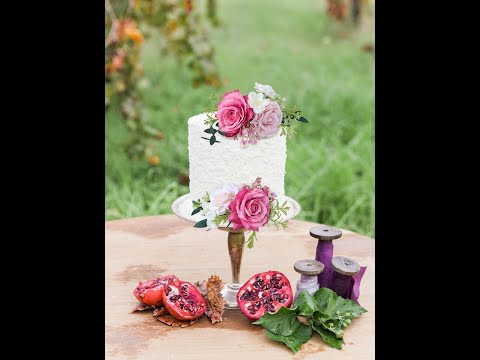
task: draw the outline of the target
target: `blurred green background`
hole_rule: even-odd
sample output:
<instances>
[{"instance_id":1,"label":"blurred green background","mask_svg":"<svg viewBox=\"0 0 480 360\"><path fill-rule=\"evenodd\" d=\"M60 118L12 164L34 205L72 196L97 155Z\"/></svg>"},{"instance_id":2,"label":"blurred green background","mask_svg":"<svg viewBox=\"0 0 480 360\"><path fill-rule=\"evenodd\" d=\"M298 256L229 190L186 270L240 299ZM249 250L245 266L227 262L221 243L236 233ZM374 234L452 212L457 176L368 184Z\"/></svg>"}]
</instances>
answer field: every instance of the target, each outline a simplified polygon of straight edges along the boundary
<instances>
[{"instance_id":1,"label":"blurred green background","mask_svg":"<svg viewBox=\"0 0 480 360\"><path fill-rule=\"evenodd\" d=\"M255 82L272 85L276 92L298 106L310 121L308 125L298 124L296 135L287 141L288 151L285 182L286 193L299 201L303 209L298 218L345 228L375 237L374 170L374 22L373 5L363 10L361 24L355 26L348 22L338 22L327 15L325 1L266 0L258 1L232 0L218 0L216 9L221 25L210 30L211 41L215 49L215 58L220 74L227 82L224 88L216 89L206 86L192 87L190 70L173 59L160 53L157 38L148 38L142 50L141 59L148 84L142 88L145 114L164 134L164 139L158 142L159 164L153 167L145 161L131 160L123 149L130 136L118 111L111 107L106 114L106 220L171 213L170 205L177 197L188 192L188 179L187 118L204 111L209 104L209 96L237 88L244 94L251 90Z\"/></svg>"}]
</instances>

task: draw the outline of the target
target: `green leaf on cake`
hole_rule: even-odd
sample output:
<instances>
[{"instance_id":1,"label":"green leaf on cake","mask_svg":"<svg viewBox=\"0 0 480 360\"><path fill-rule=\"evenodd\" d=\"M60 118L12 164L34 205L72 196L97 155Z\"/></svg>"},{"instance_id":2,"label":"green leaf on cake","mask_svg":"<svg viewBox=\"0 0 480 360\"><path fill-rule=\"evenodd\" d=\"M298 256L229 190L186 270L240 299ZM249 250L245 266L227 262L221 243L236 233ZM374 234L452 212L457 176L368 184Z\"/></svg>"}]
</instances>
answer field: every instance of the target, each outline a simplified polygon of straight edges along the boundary
<instances>
[{"instance_id":1,"label":"green leaf on cake","mask_svg":"<svg viewBox=\"0 0 480 360\"><path fill-rule=\"evenodd\" d=\"M303 116L297 119L299 122L308 123L308 120L304 117Z\"/></svg>"},{"instance_id":2,"label":"green leaf on cake","mask_svg":"<svg viewBox=\"0 0 480 360\"><path fill-rule=\"evenodd\" d=\"M196 214L202 210L202 207L197 207L197 208L193 210L191 214L192 216Z\"/></svg>"},{"instance_id":3,"label":"green leaf on cake","mask_svg":"<svg viewBox=\"0 0 480 360\"><path fill-rule=\"evenodd\" d=\"M225 133L220 130L217 130L218 133L223 136L226 136Z\"/></svg>"},{"instance_id":4,"label":"green leaf on cake","mask_svg":"<svg viewBox=\"0 0 480 360\"><path fill-rule=\"evenodd\" d=\"M194 227L198 228L202 228L207 227L207 219L204 219L200 221L196 223L195 223Z\"/></svg>"},{"instance_id":5,"label":"green leaf on cake","mask_svg":"<svg viewBox=\"0 0 480 360\"><path fill-rule=\"evenodd\" d=\"M212 135L210 139L210 145L212 145L216 142L216 138L215 135Z\"/></svg>"},{"instance_id":6,"label":"green leaf on cake","mask_svg":"<svg viewBox=\"0 0 480 360\"><path fill-rule=\"evenodd\" d=\"M212 127L209 128L203 131L206 133L214 134L218 131Z\"/></svg>"}]
</instances>

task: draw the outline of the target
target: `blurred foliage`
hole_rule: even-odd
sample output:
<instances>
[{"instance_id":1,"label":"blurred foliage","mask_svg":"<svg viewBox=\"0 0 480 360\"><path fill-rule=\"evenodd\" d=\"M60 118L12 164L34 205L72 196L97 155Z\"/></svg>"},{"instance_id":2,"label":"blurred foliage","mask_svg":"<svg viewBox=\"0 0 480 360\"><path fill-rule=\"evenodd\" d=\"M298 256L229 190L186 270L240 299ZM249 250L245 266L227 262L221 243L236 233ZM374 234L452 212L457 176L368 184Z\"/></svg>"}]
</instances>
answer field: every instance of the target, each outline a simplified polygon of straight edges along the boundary
<instances>
[{"instance_id":1,"label":"blurred foliage","mask_svg":"<svg viewBox=\"0 0 480 360\"><path fill-rule=\"evenodd\" d=\"M215 87L220 87L221 83L213 57L214 49L209 40L203 13L196 5L195 0L105 0L105 110L112 106L119 108L128 128L132 134L132 138L127 147L128 154L134 159L146 158L154 167L160 163L160 157L155 152L156 142L163 138L163 133L153 126L143 110L141 89L149 86L148 80L143 77L143 68L139 60L145 37L156 35L161 43L161 55L174 55L182 65L188 66L193 72L192 85L196 87L205 84ZM218 25L215 1L207 1L207 17L214 26Z\"/></svg>"},{"instance_id":2,"label":"blurred foliage","mask_svg":"<svg viewBox=\"0 0 480 360\"><path fill-rule=\"evenodd\" d=\"M328 15L332 18L338 21L344 21L348 19L348 15L350 14L352 21L357 24L360 22L360 18L362 11L366 10L368 12L374 5L375 0L326 0L326 10Z\"/></svg>"},{"instance_id":3,"label":"blurred foliage","mask_svg":"<svg viewBox=\"0 0 480 360\"><path fill-rule=\"evenodd\" d=\"M345 19L347 15L347 0L327 0L327 14L333 18L337 20L345 20Z\"/></svg>"}]
</instances>

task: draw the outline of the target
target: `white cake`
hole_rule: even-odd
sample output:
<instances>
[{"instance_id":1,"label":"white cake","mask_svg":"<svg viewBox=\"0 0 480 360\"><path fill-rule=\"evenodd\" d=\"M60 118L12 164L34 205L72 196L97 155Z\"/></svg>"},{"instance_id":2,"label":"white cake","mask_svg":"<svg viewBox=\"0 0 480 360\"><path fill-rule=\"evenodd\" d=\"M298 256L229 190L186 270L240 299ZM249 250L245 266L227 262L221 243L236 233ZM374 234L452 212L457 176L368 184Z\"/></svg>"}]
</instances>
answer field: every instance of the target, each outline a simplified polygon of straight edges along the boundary
<instances>
[{"instance_id":1,"label":"white cake","mask_svg":"<svg viewBox=\"0 0 480 360\"><path fill-rule=\"evenodd\" d=\"M232 183L239 186L243 184L250 184L258 177L262 177L262 184L267 186L281 198L285 193L284 184L286 157L286 136L280 136L280 131L272 137L259 140L257 144L242 147L240 141L219 135L215 136L219 142L212 145L202 137L210 138L210 134L203 132L207 128L204 123L207 118L206 114L200 114L189 118L188 123L188 135L190 194L191 199L198 199L203 197L208 190L209 194L214 190L220 188L226 183Z\"/></svg>"}]
</instances>

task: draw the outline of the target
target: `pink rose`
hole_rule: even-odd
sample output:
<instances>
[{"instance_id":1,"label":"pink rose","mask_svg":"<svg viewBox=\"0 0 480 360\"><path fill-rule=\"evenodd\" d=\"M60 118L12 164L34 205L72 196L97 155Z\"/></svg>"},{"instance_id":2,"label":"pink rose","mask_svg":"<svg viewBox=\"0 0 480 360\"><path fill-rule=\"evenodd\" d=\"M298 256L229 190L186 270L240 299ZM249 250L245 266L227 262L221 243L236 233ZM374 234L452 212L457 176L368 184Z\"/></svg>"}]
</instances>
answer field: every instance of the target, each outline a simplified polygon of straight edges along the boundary
<instances>
[{"instance_id":1,"label":"pink rose","mask_svg":"<svg viewBox=\"0 0 480 360\"><path fill-rule=\"evenodd\" d=\"M278 103L274 101L270 101L263 112L259 114L255 114L252 123L259 137L263 138L267 138L275 135L281 123L283 116L282 112Z\"/></svg>"},{"instance_id":2,"label":"pink rose","mask_svg":"<svg viewBox=\"0 0 480 360\"><path fill-rule=\"evenodd\" d=\"M232 137L238 134L243 126L253 117L253 109L248 104L248 96L242 96L237 89L227 93L223 95L223 100L218 103L218 110L216 116L219 121L219 126L222 132L228 137Z\"/></svg>"},{"instance_id":3,"label":"pink rose","mask_svg":"<svg viewBox=\"0 0 480 360\"><path fill-rule=\"evenodd\" d=\"M249 190L245 187L242 188L231 202L229 208L231 212L228 218L228 220L234 224L233 229L239 229L244 228L248 230L253 230L258 231L260 227L261 227L267 223L270 212L270 204L267 191L261 189L255 188Z\"/></svg>"}]
</instances>

